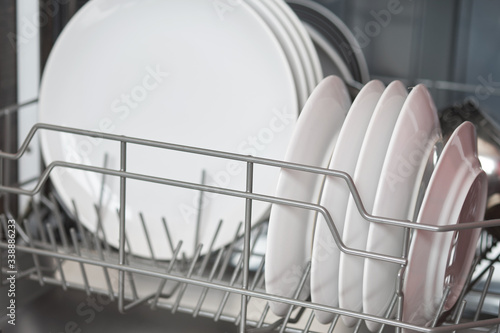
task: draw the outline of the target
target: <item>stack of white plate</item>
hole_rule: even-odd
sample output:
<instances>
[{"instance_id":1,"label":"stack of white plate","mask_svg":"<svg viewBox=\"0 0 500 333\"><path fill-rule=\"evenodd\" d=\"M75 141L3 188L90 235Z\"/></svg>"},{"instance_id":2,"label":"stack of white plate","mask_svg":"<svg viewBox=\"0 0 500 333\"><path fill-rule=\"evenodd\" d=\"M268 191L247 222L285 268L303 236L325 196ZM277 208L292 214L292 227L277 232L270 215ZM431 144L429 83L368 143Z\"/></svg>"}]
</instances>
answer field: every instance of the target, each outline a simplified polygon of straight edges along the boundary
<instances>
[{"instance_id":1,"label":"stack of white plate","mask_svg":"<svg viewBox=\"0 0 500 333\"><path fill-rule=\"evenodd\" d=\"M333 169L347 173L352 177L364 209L374 216L418 222L434 225L446 225L478 221L483 218L486 205L487 184L477 156L475 129L471 123L462 124L449 139L435 164L442 138L436 109L429 93L423 84L415 87L409 93L400 81L394 81L386 87L378 80L365 84L351 106L344 83L338 77L326 77L311 95L298 120L285 157L287 161ZM282 169L275 194L280 197L320 204L327 209L333 222L330 226L322 215L283 205L273 205L270 216L266 260L266 290L270 293L293 298L304 267L311 260L310 288L304 288L300 296L303 300L310 292L312 302L377 316L384 316L395 294L399 265L340 252L333 236L334 232L348 248L402 258L408 250L403 248L405 231L402 227L379 223L370 223L364 219L345 181L332 176L325 177ZM416 230L409 249L407 270L403 288L404 298L403 321L421 325L428 324L435 316L446 285L451 291L443 310L451 309L464 286L467 273L471 266L479 231L475 229L458 233L439 233ZM276 315L284 316L291 307L282 303L272 303L271 308ZM317 311L316 317L320 323L329 323L335 318L333 313ZM343 322L348 327L354 327L358 321L354 317L342 316ZM378 323L366 321L367 328L375 333L380 327Z\"/></svg>"},{"instance_id":2,"label":"stack of white plate","mask_svg":"<svg viewBox=\"0 0 500 333\"><path fill-rule=\"evenodd\" d=\"M47 123L159 141L283 160L299 112L323 75L322 64L308 31L290 7L282 0L213 1L209 0L175 1L153 0L93 0L84 6L65 27L53 48L44 70L39 100L39 122ZM174 245L182 239L184 255L191 257L198 242L208 244L217 230L220 219L224 222L213 245L215 249L230 242L244 217L244 200L220 195L200 194L193 191L136 181L127 181L126 222L131 252L140 256L170 259L173 247L167 244L163 221L167 222ZM118 246L118 214L120 186L119 179L72 169L55 169L50 178L62 202L89 230L96 231L98 216L104 227L103 237L113 246ZM234 189L245 190L245 165L198 155L191 155L130 144L127 149L127 171L196 183L202 179L205 184ZM62 161L120 169L120 149L118 143L100 139L47 131L40 135L45 162ZM271 195L276 187L279 169L256 167L254 191ZM255 201L253 211L254 221L262 220L269 212L269 205ZM346 71L344 79L352 81L351 75Z\"/></svg>"}]
</instances>

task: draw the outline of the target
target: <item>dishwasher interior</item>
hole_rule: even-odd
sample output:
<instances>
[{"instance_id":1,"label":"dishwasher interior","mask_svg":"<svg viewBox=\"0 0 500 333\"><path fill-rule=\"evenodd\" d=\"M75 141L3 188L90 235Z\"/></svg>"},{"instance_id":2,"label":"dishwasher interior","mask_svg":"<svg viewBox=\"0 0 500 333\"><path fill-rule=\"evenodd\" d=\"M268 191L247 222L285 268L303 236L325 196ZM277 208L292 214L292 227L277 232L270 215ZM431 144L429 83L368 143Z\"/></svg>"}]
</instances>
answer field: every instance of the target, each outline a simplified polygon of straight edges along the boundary
<instances>
[{"instance_id":1,"label":"dishwasher interior","mask_svg":"<svg viewBox=\"0 0 500 333\"><path fill-rule=\"evenodd\" d=\"M103 188L108 177L182 187L197 193L212 193L237 197L251 207L252 200L261 200L273 203L275 199L253 193L251 185L241 191L197 183L190 183L129 172L124 163L119 170L108 168L106 159L100 168L62 162L44 165L41 157L38 136L41 131L63 132L115 142L122 155L130 145L140 145L220 158L229 158L244 164L250 184L253 177L253 165L266 164L272 167L290 167L327 175L324 170L282 162L270 163L264 159L224 154L220 152L78 129L37 123L37 103L40 78L50 50L65 25L86 1L80 0L10 0L1 5L2 28L0 110L1 177L0 258L1 269L0 332L136 332L185 331L194 332L366 332L365 319L383 324L378 332L500 331L500 276L497 270L500 257L500 220L477 224L482 230L473 268L467 279L467 285L454 308L446 312L439 310L431 327L412 326L401 321L403 298L400 285L394 287L394 296L385 317L376 317L357 312L315 304L308 299L289 298L266 293L264 275L265 244L268 225L266 219L252 226L248 216L243 216L232 242L219 249L213 249L222 221L206 245L195 247L193 256L183 255L181 243L173 242L168 221L161 221L164 233L162 237L174 256L170 261L156 259L145 222L142 230L149 244L150 259L134 255L126 250L134 247L134 237L126 232L125 225L121 226L119 248L109 247L100 217L103 202L95 203L97 232L91 232L82 225L75 207L64 207L48 176L56 168L72 168L99 174ZM492 1L449 0L443 1L396 1L400 11L391 14L388 9L395 1L341 0L315 0L339 17L352 31L364 53L371 78L387 83L397 79L410 88L422 83L427 86L439 109L442 129L445 135L465 120L475 123L479 138L484 140L495 158L482 163L489 176L488 204L485 220L500 219L500 98L500 3ZM7 294L11 284L8 262L8 225L10 220L16 220L16 326L9 325ZM271 300L293 305L284 317L275 316L269 309ZM316 320L313 310L329 311L337 315L331 324L323 325ZM297 279L296 297L308 282L310 271L310 265ZM354 328L345 327L340 316L350 316L359 320ZM31 19L39 11L45 15L36 25ZM298 205L292 201L281 200L284 205ZM18 31L16 38L7 38L12 31ZM124 220L125 212L120 208L117 213Z\"/></svg>"}]
</instances>

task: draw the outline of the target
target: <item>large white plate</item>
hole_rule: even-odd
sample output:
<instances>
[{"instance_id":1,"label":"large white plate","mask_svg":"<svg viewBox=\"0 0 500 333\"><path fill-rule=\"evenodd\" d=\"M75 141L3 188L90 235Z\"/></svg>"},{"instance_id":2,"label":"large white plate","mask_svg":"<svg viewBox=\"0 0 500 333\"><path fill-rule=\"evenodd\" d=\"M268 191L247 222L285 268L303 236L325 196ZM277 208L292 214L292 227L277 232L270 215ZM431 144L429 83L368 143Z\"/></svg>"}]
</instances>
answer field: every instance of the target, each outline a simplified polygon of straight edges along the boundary
<instances>
[{"instance_id":1,"label":"large white plate","mask_svg":"<svg viewBox=\"0 0 500 333\"><path fill-rule=\"evenodd\" d=\"M433 155L435 143L442 137L436 108L431 96L424 85L417 85L411 92L405 102L395 127L384 162L373 207L373 215L398 219L413 219L413 212L425 168L429 159ZM382 316L386 310L395 292L397 273L401 266L373 259L365 259L363 286L363 313ZM366 251L394 256L402 256L404 228L375 223L371 223L369 227ZM380 328L379 324L367 321L367 326L372 332Z\"/></svg>"},{"instance_id":2,"label":"large white plate","mask_svg":"<svg viewBox=\"0 0 500 333\"><path fill-rule=\"evenodd\" d=\"M377 105L367 130L358 159L353 179L363 204L368 213L372 212L376 192L383 164L395 125L407 95L406 89L400 81L393 81L385 90ZM364 258L341 253L339 268L339 304L342 308L355 311L362 311L362 293ZM369 223L361 216L351 194L347 203L346 218L342 238L346 246L365 251ZM343 316L344 323L348 326L352 326L356 324L357 319Z\"/></svg>"},{"instance_id":3,"label":"large white plate","mask_svg":"<svg viewBox=\"0 0 500 333\"><path fill-rule=\"evenodd\" d=\"M301 58L300 54L289 33L283 25L270 9L260 0L247 0L246 2L251 8L255 10L268 25L275 35L285 54L291 67L292 72L297 88L299 108L303 107L312 89L308 84L309 80L308 76L313 75L312 71L306 70L305 65Z\"/></svg>"},{"instance_id":4,"label":"large white plate","mask_svg":"<svg viewBox=\"0 0 500 333\"><path fill-rule=\"evenodd\" d=\"M379 81L374 80L366 84L361 90L354 101L347 115L343 125L329 165L330 169L343 171L353 176L358 157L366 131L376 105L384 90L384 85ZM313 302L333 306L338 306L338 274L340 251L335 242L331 232L323 216L318 214L314 236L311 264L311 298ZM327 208L340 235L342 235L347 204L350 192L344 180L336 177L326 177L321 196L320 204ZM322 323L326 324L334 318L334 314L316 311L316 318Z\"/></svg>"},{"instance_id":5,"label":"large white plate","mask_svg":"<svg viewBox=\"0 0 500 333\"><path fill-rule=\"evenodd\" d=\"M445 288L451 286L450 293L444 306L444 311L448 311L456 302L463 288L472 263L480 230L476 228L462 231L443 233L415 230L411 244L403 289L404 296L403 321L419 325L427 325L434 318ZM480 165L477 155L477 143L474 125L466 121L456 129L446 144L433 173L418 217L418 222L436 225L448 225L483 220L487 196L487 177Z\"/></svg>"},{"instance_id":6,"label":"large white plate","mask_svg":"<svg viewBox=\"0 0 500 333\"><path fill-rule=\"evenodd\" d=\"M185 1L141 0L93 0L80 10L63 31L50 55L41 83L39 120L43 122L252 155L283 159L298 113L295 85L287 60L276 38L259 16L243 2L227 10L204 0ZM164 216L170 228L174 244L183 239L183 250L188 257L193 254L199 194L193 191L129 180L127 184L126 209L126 224L132 252L141 256L151 256L138 213L143 212L156 258L168 259L172 255L161 220ZM245 165L223 160L132 145L127 146L127 171L199 183L202 170L206 170L206 184L232 188L245 189ZM43 132L41 138L44 157L47 163L59 160L102 166L105 152L109 155L108 167L119 169L119 144L62 133ZM75 199L82 223L91 230L97 229L94 205L99 202L101 175L71 170L56 170L50 177L67 207ZM216 248L232 240L238 225L244 218L244 200L206 193L203 202L200 235L204 253L220 219L225 222L215 244ZM109 244L118 246L118 207L119 179L106 177L103 198L102 218ZM274 194L279 173L278 169L257 167L254 189L260 193ZM254 202L254 218L261 218L269 208L268 204Z\"/></svg>"},{"instance_id":7,"label":"large white plate","mask_svg":"<svg viewBox=\"0 0 500 333\"><path fill-rule=\"evenodd\" d=\"M313 69L316 82L319 82L324 76L319 58L317 52L311 39L303 24L297 16L284 0L274 0L274 1L288 20L291 22L292 26L299 36L306 50Z\"/></svg>"},{"instance_id":8,"label":"large white plate","mask_svg":"<svg viewBox=\"0 0 500 333\"><path fill-rule=\"evenodd\" d=\"M350 99L345 85L339 77L330 76L321 81L311 95L300 115L285 157L286 161L321 167L327 167L340 130L350 105ZM265 267L266 291L272 294L292 297L298 285L304 267L310 259L315 214L311 211L283 205L272 205L269 223L268 238ZM319 201L320 192L324 177L317 174L301 172L282 168L280 174L275 196L314 203ZM282 316L286 314L290 306L280 303L271 303L271 309L277 315ZM305 297L310 293L307 283L300 297Z\"/></svg>"},{"instance_id":9,"label":"large white plate","mask_svg":"<svg viewBox=\"0 0 500 333\"><path fill-rule=\"evenodd\" d=\"M306 47L303 41L292 23L289 19L284 13L281 8L277 6L276 2L267 0L261 0L261 3L265 5L270 12L278 21L282 25L284 29L288 34L295 49L298 54L305 72L305 77L308 89L308 92L310 92L315 88L319 81L316 78L313 66Z\"/></svg>"}]
</instances>

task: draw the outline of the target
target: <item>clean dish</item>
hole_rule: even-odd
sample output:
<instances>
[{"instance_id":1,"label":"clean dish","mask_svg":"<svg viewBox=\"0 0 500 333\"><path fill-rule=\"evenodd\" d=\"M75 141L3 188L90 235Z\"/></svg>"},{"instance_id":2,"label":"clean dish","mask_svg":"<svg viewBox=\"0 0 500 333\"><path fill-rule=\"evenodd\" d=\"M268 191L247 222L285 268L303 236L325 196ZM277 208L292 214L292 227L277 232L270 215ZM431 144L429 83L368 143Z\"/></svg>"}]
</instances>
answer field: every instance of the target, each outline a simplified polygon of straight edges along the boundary
<instances>
[{"instance_id":1,"label":"clean dish","mask_svg":"<svg viewBox=\"0 0 500 333\"><path fill-rule=\"evenodd\" d=\"M355 80L361 83L366 83L369 79L369 73L367 64L362 49L357 40L348 27L344 24L342 20L331 11L320 4L311 0L286 0L286 1L302 21L311 25L327 39L336 49L338 53L342 55L346 64L349 65Z\"/></svg>"},{"instance_id":2,"label":"clean dish","mask_svg":"<svg viewBox=\"0 0 500 333\"><path fill-rule=\"evenodd\" d=\"M348 68L340 56L337 52L325 38L312 27L306 23L303 23L304 26L313 42L318 54L324 75L337 75L341 77L348 83L352 83L354 80L352 75Z\"/></svg>"},{"instance_id":3,"label":"clean dish","mask_svg":"<svg viewBox=\"0 0 500 333\"><path fill-rule=\"evenodd\" d=\"M311 92L316 86L319 81L316 77L309 54L305 45L303 41L295 27L279 6L277 5L275 1L264 0L260 0L261 2L279 22L287 33L290 38L294 48L298 54L304 69L308 92Z\"/></svg>"},{"instance_id":4,"label":"clean dish","mask_svg":"<svg viewBox=\"0 0 500 333\"><path fill-rule=\"evenodd\" d=\"M38 121L167 142L278 159L283 159L298 115L297 94L288 62L278 41L259 15L243 2L232 11L221 11L205 0L186 1L140 0L96 0L90 2L75 15L60 35L48 59L41 85ZM165 216L174 244L183 239L183 250L189 258L194 252L199 193L186 189L127 180L126 223L132 253L149 258L150 252L139 215L143 213L156 259L170 259L171 253L161 221ZM129 144L127 148L127 171L199 183L203 169L206 174L206 184L244 190L245 186L244 165L225 160ZM108 168L119 169L119 143L61 133L42 131L41 136L42 151L46 163L60 160L96 166L103 166L104 154L108 155ZM72 207L72 198L76 202L81 222L90 230L96 231L96 216L94 206L101 197L101 175L69 169L56 169L51 175L52 182L66 207ZM199 239L204 243L203 254L207 251L209 242L220 219L224 222L213 248L223 246L232 240L240 221L244 219L244 200L205 192L203 203ZM113 246L118 246L119 179L110 176L105 178L102 200L102 219L108 242ZM280 170L256 166L254 189L257 193L272 194L276 187ZM267 213L270 205L254 200L253 215L256 221Z\"/></svg>"},{"instance_id":5,"label":"clean dish","mask_svg":"<svg viewBox=\"0 0 500 333\"><path fill-rule=\"evenodd\" d=\"M384 161L395 125L407 95L405 86L399 81L393 81L385 90L377 105L367 130L358 159L353 179L364 207L368 213L372 213L377 188ZM339 304L342 308L355 311L362 311L362 294L364 258L341 253L339 268ZM361 215L351 195L347 204L345 223L342 238L346 246L360 250L365 250L369 224ZM344 323L348 326L354 326L357 320L355 318L343 316Z\"/></svg>"},{"instance_id":6,"label":"clean dish","mask_svg":"<svg viewBox=\"0 0 500 333\"><path fill-rule=\"evenodd\" d=\"M302 111L298 120L285 157L285 161L321 167L327 167L339 133L350 105L350 99L345 85L339 77L330 76L321 81L311 95ZM276 295L292 297L298 285L303 269L311 258L311 250L315 215L313 211L306 210L283 205L272 205L269 223L267 251L265 261L265 270L266 292ZM315 203L319 201L320 194L324 176L316 174L296 171L287 169L281 169L275 196L285 198ZM271 309L277 316L285 316L290 306L286 304L272 302ZM300 296L304 299L309 293L308 283Z\"/></svg>"},{"instance_id":7,"label":"clean dish","mask_svg":"<svg viewBox=\"0 0 500 333\"><path fill-rule=\"evenodd\" d=\"M472 265L480 229L476 228L455 232L442 233L419 230L415 230L410 248L403 289L404 296L403 321L419 325L427 325L433 320L446 287L450 286L450 293L444 305L444 311L451 309L456 302L465 284L465 280ZM474 125L466 121L456 129L446 144L431 178L418 218L418 222L440 226L472 222L482 220L485 212L487 195L487 177L480 165L477 154L477 142Z\"/></svg>"},{"instance_id":8,"label":"clean dish","mask_svg":"<svg viewBox=\"0 0 500 333\"><path fill-rule=\"evenodd\" d=\"M410 93L403 106L395 127L384 162L375 198L372 215L404 220L413 220L417 196L427 162L432 157L435 145L441 138L441 132L436 107L425 85L417 85ZM397 273L401 266L381 261L367 258L364 265L363 292L363 312L367 314L382 316L388 307L395 292ZM367 240L366 251L393 256L402 256L404 232L403 228L376 223L370 223ZM380 328L380 324L366 321L366 325L370 331L375 332Z\"/></svg>"},{"instance_id":9,"label":"clean dish","mask_svg":"<svg viewBox=\"0 0 500 333\"><path fill-rule=\"evenodd\" d=\"M309 35L304 26L300 20L290 7L288 6L284 0L273 0L278 6L286 17L292 24L295 30L299 35L301 40L307 51L313 70L316 80L316 82L320 82L324 76L319 58L317 52Z\"/></svg>"},{"instance_id":10,"label":"clean dish","mask_svg":"<svg viewBox=\"0 0 500 333\"><path fill-rule=\"evenodd\" d=\"M341 130L329 165L330 169L338 170L353 175L366 131L372 115L385 87L380 81L375 80L368 83L363 87L351 106ZM311 264L311 298L313 302L333 306L338 306L338 274L340 251L335 242L331 232L323 216L318 214L315 228ZM345 181L339 178L328 176L325 181L321 196L320 204L328 210L340 235L342 235L347 204L350 192ZM315 310L316 317L320 323L326 324L334 318L334 314Z\"/></svg>"},{"instance_id":11,"label":"clean dish","mask_svg":"<svg viewBox=\"0 0 500 333\"><path fill-rule=\"evenodd\" d=\"M283 25L278 19L261 0L247 0L245 3L249 5L254 10L255 10L274 33L277 39L286 55L294 76L294 79L297 86L297 91L299 108L303 107L312 89L312 88L308 86L308 77L311 74L304 68L304 64L295 45L294 44L288 32Z\"/></svg>"}]
</instances>

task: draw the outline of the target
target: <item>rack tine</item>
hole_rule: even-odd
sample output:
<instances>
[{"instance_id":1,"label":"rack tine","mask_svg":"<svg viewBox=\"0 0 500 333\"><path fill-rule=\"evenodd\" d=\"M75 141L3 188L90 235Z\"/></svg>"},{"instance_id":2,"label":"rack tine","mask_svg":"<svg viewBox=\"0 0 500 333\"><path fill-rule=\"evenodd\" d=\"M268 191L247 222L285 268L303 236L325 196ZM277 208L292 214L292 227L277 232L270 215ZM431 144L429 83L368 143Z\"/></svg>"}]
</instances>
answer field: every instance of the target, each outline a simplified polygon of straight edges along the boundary
<instances>
[{"instance_id":1,"label":"rack tine","mask_svg":"<svg viewBox=\"0 0 500 333\"><path fill-rule=\"evenodd\" d=\"M333 333L333 332L340 317L337 313L334 318L328 330L328 333Z\"/></svg>"},{"instance_id":2,"label":"rack tine","mask_svg":"<svg viewBox=\"0 0 500 333\"><path fill-rule=\"evenodd\" d=\"M85 231L82 226L79 216L79 215L76 203L72 198L72 203L74 210L75 218L78 230L79 235L80 234L84 248L88 250L90 250L89 244L86 236Z\"/></svg>"},{"instance_id":3,"label":"rack tine","mask_svg":"<svg viewBox=\"0 0 500 333\"><path fill-rule=\"evenodd\" d=\"M215 262L210 273L208 280L210 282L212 282L215 275L215 273L221 260L224 251L222 247L218 252L218 254ZM200 297L197 305L194 311L193 312L193 317L197 317L208 292L208 288L204 288Z\"/></svg>"},{"instance_id":4,"label":"rack tine","mask_svg":"<svg viewBox=\"0 0 500 333\"><path fill-rule=\"evenodd\" d=\"M63 269L61 263L62 263L62 259L55 259L56 262L58 267L58 270L60 274L62 287L65 292L67 289L67 285ZM49 238L53 252L57 252L57 248L54 234L53 229L53 227L49 225L46 226L49 237Z\"/></svg>"},{"instance_id":5,"label":"rack tine","mask_svg":"<svg viewBox=\"0 0 500 333\"><path fill-rule=\"evenodd\" d=\"M214 318L214 322L219 320L222 313L224 307L227 301L229 296L229 292L226 292L220 304L217 312ZM240 258L234 271L230 281L230 286L233 286L236 281L237 276L238 277L242 262L243 262L243 256L240 256Z\"/></svg>"},{"instance_id":6,"label":"rack tine","mask_svg":"<svg viewBox=\"0 0 500 333\"><path fill-rule=\"evenodd\" d=\"M474 259L474 260L471 268L468 274L466 281L464 285L466 286L461 292L457 301L457 304L461 304L464 299L469 288L473 286L476 283L471 284L471 281L476 268L480 261L480 257L479 256ZM452 320L455 320L459 307L456 307L452 315Z\"/></svg>"},{"instance_id":7,"label":"rack tine","mask_svg":"<svg viewBox=\"0 0 500 333\"><path fill-rule=\"evenodd\" d=\"M134 301L138 299L139 298L135 282L134 278L133 273L129 272L127 272L128 279ZM129 261L128 257L125 257L125 261L124 261L126 265L130 265L130 261Z\"/></svg>"},{"instance_id":8,"label":"rack tine","mask_svg":"<svg viewBox=\"0 0 500 333\"><path fill-rule=\"evenodd\" d=\"M231 278L230 285L231 286L233 286L243 266L243 262L244 256L240 255L238 262ZM214 318L214 322L219 320L226 303L229 297L229 292L226 292L221 302L217 312ZM258 233L253 242L250 251L250 256L253 252L256 244L261 232L262 232L263 228L262 225L259 229Z\"/></svg>"},{"instance_id":9,"label":"rack tine","mask_svg":"<svg viewBox=\"0 0 500 333\"><path fill-rule=\"evenodd\" d=\"M496 329L496 333L500 333L500 324L498 324ZM499 307L498 318L500 318L500 305Z\"/></svg>"},{"instance_id":10,"label":"rack tine","mask_svg":"<svg viewBox=\"0 0 500 333\"><path fill-rule=\"evenodd\" d=\"M360 327L361 327L363 321L360 319L359 319L356 324L354 331L354 333L358 333L360 331Z\"/></svg>"},{"instance_id":11,"label":"rack tine","mask_svg":"<svg viewBox=\"0 0 500 333\"><path fill-rule=\"evenodd\" d=\"M43 227L42 218L40 211L40 207L39 206L34 199L35 198L31 198L31 204L33 209L35 222L39 231L41 240L44 245L48 245L48 241L45 232L45 228Z\"/></svg>"},{"instance_id":12,"label":"rack tine","mask_svg":"<svg viewBox=\"0 0 500 333\"><path fill-rule=\"evenodd\" d=\"M243 225L243 222L240 222L237 229L234 237L233 240L229 246L228 251L226 255L220 271L219 270L218 280L222 280L223 277L226 271L235 247L236 245L237 239L238 241L240 231Z\"/></svg>"},{"instance_id":13,"label":"rack tine","mask_svg":"<svg viewBox=\"0 0 500 333\"><path fill-rule=\"evenodd\" d=\"M85 268L83 263L79 261L80 268L82 275L84 283L86 293L89 295L91 294L87 276ZM70 228L70 233L75 250L77 256L81 257L81 254L80 249L78 243L76 232L74 228Z\"/></svg>"},{"instance_id":14,"label":"rack tine","mask_svg":"<svg viewBox=\"0 0 500 333\"><path fill-rule=\"evenodd\" d=\"M39 282L42 287L44 284L43 276L42 275L41 268L39 260L38 255L34 254L32 255L38 277ZM34 248L33 239L30 229L28 220L24 219L24 225L26 229L28 241L28 246L32 248ZM17 227L17 231L21 230L20 226L18 224Z\"/></svg>"},{"instance_id":15,"label":"rack tine","mask_svg":"<svg viewBox=\"0 0 500 333\"><path fill-rule=\"evenodd\" d=\"M97 228L95 234L97 236L100 229L102 236L102 238L106 252L109 256L110 252L110 247L108 243L107 238L102 222L101 212L99 207L98 206L94 204L94 208L96 212L97 220Z\"/></svg>"},{"instance_id":16,"label":"rack tine","mask_svg":"<svg viewBox=\"0 0 500 333\"><path fill-rule=\"evenodd\" d=\"M97 204L98 212L100 213L102 208L104 195L105 182L106 178L106 174L102 174L99 198L98 205ZM107 168L108 163L108 159L109 155L107 152L104 153L103 168Z\"/></svg>"},{"instance_id":17,"label":"rack tine","mask_svg":"<svg viewBox=\"0 0 500 333\"><path fill-rule=\"evenodd\" d=\"M155 266L158 266L158 264L155 257L153 248L151 240L147 228L144 217L142 212L139 212L139 215L143 229L147 242L151 257L152 260Z\"/></svg>"},{"instance_id":18,"label":"rack tine","mask_svg":"<svg viewBox=\"0 0 500 333\"><path fill-rule=\"evenodd\" d=\"M165 232L166 232L167 239L171 250L172 255L173 255L175 251L173 243L169 229L165 217L162 217L162 220Z\"/></svg>"},{"instance_id":19,"label":"rack tine","mask_svg":"<svg viewBox=\"0 0 500 333\"><path fill-rule=\"evenodd\" d=\"M202 244L199 244L196 249L195 255L189 269L188 273L186 277L190 278L194 270L194 268L199 257L201 252L202 246ZM172 308L172 313L176 312L179 306L181 300L188 285L184 283L182 286L177 298Z\"/></svg>"},{"instance_id":20,"label":"rack tine","mask_svg":"<svg viewBox=\"0 0 500 333\"><path fill-rule=\"evenodd\" d=\"M394 293L393 297L391 300L391 302L384 315L385 318L389 318L393 312L396 305L397 299L397 293ZM383 333L384 327L385 329L385 324L382 324L379 330L378 329L378 333Z\"/></svg>"},{"instance_id":21,"label":"rack tine","mask_svg":"<svg viewBox=\"0 0 500 333\"><path fill-rule=\"evenodd\" d=\"M293 296L294 299L298 299L308 277L310 272L311 266L311 261L309 261L304 271L297 287ZM290 319L293 309L292 305L288 311L280 330L280 333L283 333Z\"/></svg>"},{"instance_id":22,"label":"rack tine","mask_svg":"<svg viewBox=\"0 0 500 333\"><path fill-rule=\"evenodd\" d=\"M103 266L103 273L104 273L108 289L108 296L110 297L111 301L114 301L114 293L111 282L108 270L107 268ZM94 239L99 256L100 259L104 262L105 260L104 255L99 238L98 237L96 232L94 235Z\"/></svg>"},{"instance_id":23,"label":"rack tine","mask_svg":"<svg viewBox=\"0 0 500 333\"><path fill-rule=\"evenodd\" d=\"M474 321L477 321L479 317L481 311L486 297L486 294L489 288L493 275L495 267L491 266L489 270L488 276L485 283L484 287L479 300L478 307L474 316Z\"/></svg>"},{"instance_id":24,"label":"rack tine","mask_svg":"<svg viewBox=\"0 0 500 333\"><path fill-rule=\"evenodd\" d=\"M180 252L183 243L181 239L173 252L173 255L166 272L169 273L171 272L176 262L178 255ZM153 300L151 304L151 309L155 309L159 298L164 287L166 283L165 279L161 281L161 282Z\"/></svg>"},{"instance_id":25,"label":"rack tine","mask_svg":"<svg viewBox=\"0 0 500 333\"><path fill-rule=\"evenodd\" d=\"M223 223L223 220L220 220L213 236L207 252L197 273L200 276L202 276L205 270L208 263L209 258L218 235L220 231L221 227Z\"/></svg>"},{"instance_id":26,"label":"rack tine","mask_svg":"<svg viewBox=\"0 0 500 333\"><path fill-rule=\"evenodd\" d=\"M262 257L262 259L258 269L255 274L254 278L250 287L249 290L255 290L256 287L258 282L260 281L264 281L263 276L261 274L263 270L265 261L265 257ZM235 321L235 324L238 325L241 318L241 312L237 317ZM250 296L247 296L247 302L249 302L251 298ZM261 278L262 276L262 280Z\"/></svg>"},{"instance_id":27,"label":"rack tine","mask_svg":"<svg viewBox=\"0 0 500 333\"><path fill-rule=\"evenodd\" d=\"M454 324L459 324L461 319L462 319L463 312L467 303L466 299L465 301L464 299L457 308L458 309L456 319L455 317ZM456 330L452 332L452 333L456 333Z\"/></svg>"},{"instance_id":28,"label":"rack tine","mask_svg":"<svg viewBox=\"0 0 500 333\"><path fill-rule=\"evenodd\" d=\"M199 191L199 197L197 215L195 233L195 237L194 242L195 250L196 252L196 248L199 243L200 232L201 222L203 203L203 201L204 191ZM205 185L206 171L205 169L202 169L201 178L201 185Z\"/></svg>"},{"instance_id":29,"label":"rack tine","mask_svg":"<svg viewBox=\"0 0 500 333\"><path fill-rule=\"evenodd\" d=\"M435 327L441 315L444 308L444 306L447 300L451 290L451 287L448 285L445 289L445 290L441 299L438 309L434 318L432 322L431 327Z\"/></svg>"},{"instance_id":30,"label":"rack tine","mask_svg":"<svg viewBox=\"0 0 500 333\"><path fill-rule=\"evenodd\" d=\"M257 328L261 328L264 322L265 318L266 317L268 312L270 308L269 302L267 302L260 318L257 325Z\"/></svg>"},{"instance_id":31,"label":"rack tine","mask_svg":"<svg viewBox=\"0 0 500 333\"><path fill-rule=\"evenodd\" d=\"M59 235L61 239L65 253L69 253L69 245L64 226L63 225L62 216L59 207L55 198L53 194L51 192L50 194L50 201L51 201L53 205L53 209L55 218L58 228Z\"/></svg>"},{"instance_id":32,"label":"rack tine","mask_svg":"<svg viewBox=\"0 0 500 333\"><path fill-rule=\"evenodd\" d=\"M307 322L306 325L302 331L304 333L308 333L309 331L315 316L315 315L314 311L311 311L311 313Z\"/></svg>"}]
</instances>

